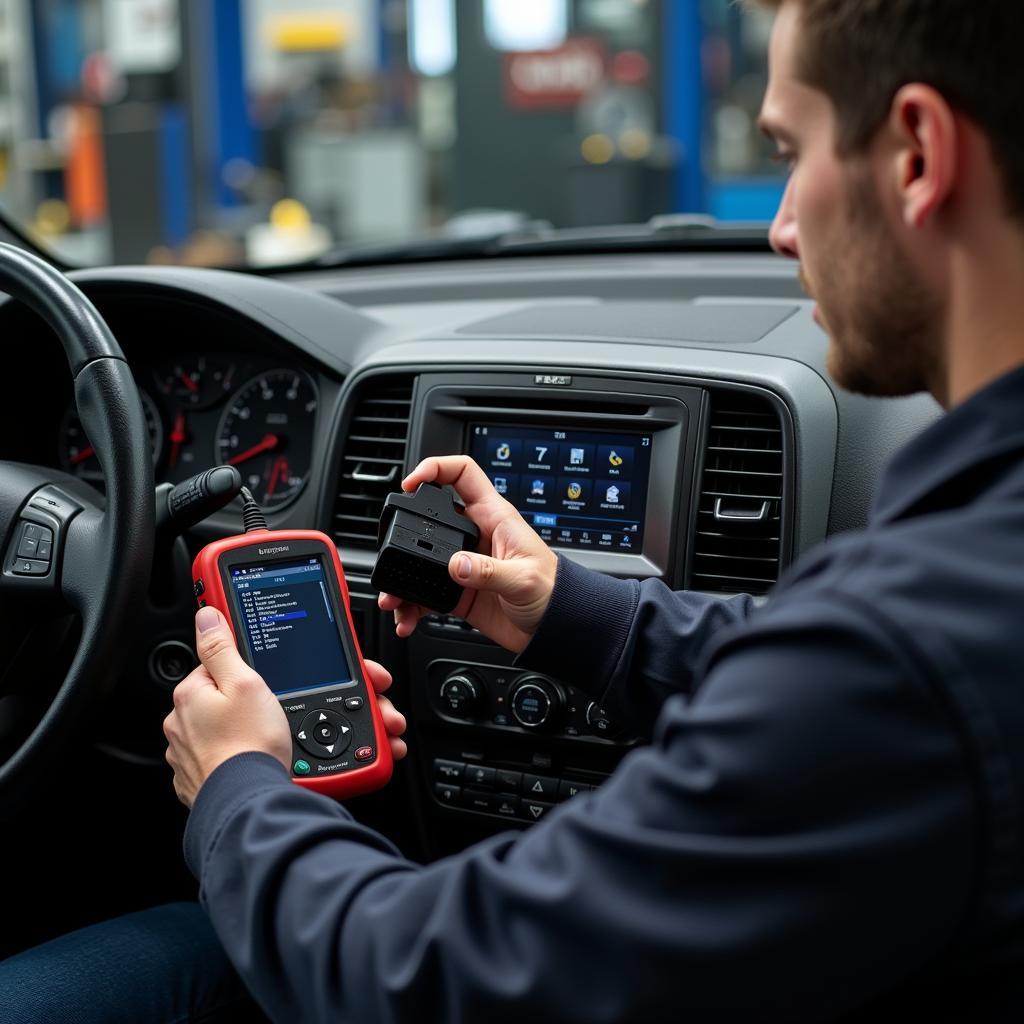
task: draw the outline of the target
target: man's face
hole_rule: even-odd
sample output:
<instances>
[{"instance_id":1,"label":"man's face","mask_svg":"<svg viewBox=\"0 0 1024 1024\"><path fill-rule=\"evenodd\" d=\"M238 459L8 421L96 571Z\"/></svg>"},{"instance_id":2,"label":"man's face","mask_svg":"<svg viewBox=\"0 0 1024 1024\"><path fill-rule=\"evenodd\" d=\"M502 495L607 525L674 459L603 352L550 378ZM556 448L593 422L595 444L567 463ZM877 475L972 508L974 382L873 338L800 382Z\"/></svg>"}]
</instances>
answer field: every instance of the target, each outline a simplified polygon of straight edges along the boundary
<instances>
[{"instance_id":1,"label":"man's face","mask_svg":"<svg viewBox=\"0 0 1024 1024\"><path fill-rule=\"evenodd\" d=\"M818 303L814 316L831 337L826 366L836 383L848 390L875 396L904 395L924 390L937 365L940 345L939 303L901 245L899 212L893 197L885 196L882 184L886 179L875 146L851 156L837 156L835 111L827 96L797 79L797 59L800 43L799 7L791 1L783 6L775 22L769 54L770 76L761 116L762 127L778 143L780 156L790 167L790 179L769 236L776 251L801 261L801 285Z\"/></svg>"}]
</instances>

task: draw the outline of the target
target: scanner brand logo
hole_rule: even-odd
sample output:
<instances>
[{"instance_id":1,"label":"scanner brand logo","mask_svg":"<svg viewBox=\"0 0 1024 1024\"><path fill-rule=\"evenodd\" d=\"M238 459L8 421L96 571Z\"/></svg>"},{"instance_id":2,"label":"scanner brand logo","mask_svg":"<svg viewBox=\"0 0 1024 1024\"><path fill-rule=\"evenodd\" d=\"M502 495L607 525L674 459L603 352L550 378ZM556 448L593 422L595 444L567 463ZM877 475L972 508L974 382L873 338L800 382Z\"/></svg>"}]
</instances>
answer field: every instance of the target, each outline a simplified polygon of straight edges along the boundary
<instances>
[{"instance_id":1,"label":"scanner brand logo","mask_svg":"<svg viewBox=\"0 0 1024 1024\"><path fill-rule=\"evenodd\" d=\"M286 552L290 550L289 545L283 545L267 548L259 548L259 555L269 555L282 552Z\"/></svg>"}]
</instances>

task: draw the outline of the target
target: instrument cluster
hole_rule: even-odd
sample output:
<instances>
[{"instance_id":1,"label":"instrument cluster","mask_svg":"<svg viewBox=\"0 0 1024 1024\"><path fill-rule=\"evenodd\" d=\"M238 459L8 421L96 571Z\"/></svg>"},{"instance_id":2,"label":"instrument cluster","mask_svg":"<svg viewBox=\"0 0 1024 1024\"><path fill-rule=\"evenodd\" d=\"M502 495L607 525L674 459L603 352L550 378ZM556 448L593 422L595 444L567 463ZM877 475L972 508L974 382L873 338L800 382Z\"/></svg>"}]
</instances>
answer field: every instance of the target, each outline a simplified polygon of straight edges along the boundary
<instances>
[{"instance_id":1,"label":"instrument cluster","mask_svg":"<svg viewBox=\"0 0 1024 1024\"><path fill-rule=\"evenodd\" d=\"M291 503L305 487L310 474L318 396L315 382L305 371L233 354L196 354L169 357L147 368L133 360L148 431L156 480L178 483L213 465L227 463L238 467L247 486L265 509L274 510ZM100 465L72 403L60 421L59 458L63 469L96 485L104 482Z\"/></svg>"}]
</instances>

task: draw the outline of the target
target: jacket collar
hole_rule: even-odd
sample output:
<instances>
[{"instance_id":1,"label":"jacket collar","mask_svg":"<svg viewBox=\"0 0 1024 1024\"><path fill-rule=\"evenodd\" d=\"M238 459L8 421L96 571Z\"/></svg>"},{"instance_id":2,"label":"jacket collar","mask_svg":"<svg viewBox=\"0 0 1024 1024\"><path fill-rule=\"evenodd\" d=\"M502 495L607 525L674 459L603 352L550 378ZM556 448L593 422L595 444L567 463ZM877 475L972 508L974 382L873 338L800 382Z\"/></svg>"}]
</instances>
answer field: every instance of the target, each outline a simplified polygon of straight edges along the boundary
<instances>
[{"instance_id":1,"label":"jacket collar","mask_svg":"<svg viewBox=\"0 0 1024 1024\"><path fill-rule=\"evenodd\" d=\"M876 523L907 517L931 508L965 504L978 488L978 479L968 480L991 465L993 473L1016 453L1024 453L1024 365L1001 377L944 415L914 439L894 457L883 474L874 504L871 520ZM941 494L954 486L956 494Z\"/></svg>"}]
</instances>

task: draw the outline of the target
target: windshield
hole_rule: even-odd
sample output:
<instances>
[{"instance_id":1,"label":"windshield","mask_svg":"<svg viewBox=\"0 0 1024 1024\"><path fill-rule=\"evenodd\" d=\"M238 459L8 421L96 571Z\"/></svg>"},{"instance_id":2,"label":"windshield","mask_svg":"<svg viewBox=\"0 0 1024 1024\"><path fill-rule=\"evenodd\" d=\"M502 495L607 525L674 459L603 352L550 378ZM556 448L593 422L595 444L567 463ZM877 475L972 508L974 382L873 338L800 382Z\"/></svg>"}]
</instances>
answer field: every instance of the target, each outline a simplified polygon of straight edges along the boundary
<instances>
[{"instance_id":1,"label":"windshield","mask_svg":"<svg viewBox=\"0 0 1024 1024\"><path fill-rule=\"evenodd\" d=\"M768 221L784 184L754 123L765 81L768 18L728 0L38 0L0 0L0 207L28 234L70 264L137 263L274 266L313 260L349 246L437 237L473 238L531 227L581 228L642 222L669 212L700 213L725 221Z\"/></svg>"}]
</instances>

